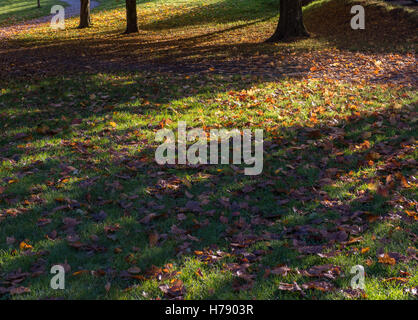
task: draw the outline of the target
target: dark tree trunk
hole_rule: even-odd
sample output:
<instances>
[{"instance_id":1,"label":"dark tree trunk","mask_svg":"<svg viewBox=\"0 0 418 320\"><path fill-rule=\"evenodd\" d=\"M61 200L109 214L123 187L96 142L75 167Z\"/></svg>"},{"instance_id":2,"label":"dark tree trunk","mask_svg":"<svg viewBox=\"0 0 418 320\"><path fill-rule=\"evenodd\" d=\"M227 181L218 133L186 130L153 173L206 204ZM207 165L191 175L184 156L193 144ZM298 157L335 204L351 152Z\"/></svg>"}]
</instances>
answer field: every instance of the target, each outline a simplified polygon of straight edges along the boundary
<instances>
[{"instance_id":1,"label":"dark tree trunk","mask_svg":"<svg viewBox=\"0 0 418 320\"><path fill-rule=\"evenodd\" d=\"M303 22L302 5L301 0L280 0L280 16L278 24L275 33L265 42L277 42L279 41L297 37L305 37L309 36L308 32L307 32Z\"/></svg>"},{"instance_id":2,"label":"dark tree trunk","mask_svg":"<svg viewBox=\"0 0 418 320\"><path fill-rule=\"evenodd\" d=\"M80 0L80 21L79 28L86 28L91 26L90 9L90 0Z\"/></svg>"},{"instance_id":3,"label":"dark tree trunk","mask_svg":"<svg viewBox=\"0 0 418 320\"><path fill-rule=\"evenodd\" d=\"M126 9L127 27L125 32L126 34L138 32L137 17L136 0L126 0Z\"/></svg>"},{"instance_id":4,"label":"dark tree trunk","mask_svg":"<svg viewBox=\"0 0 418 320\"><path fill-rule=\"evenodd\" d=\"M41 0L37 0L37 7L40 8L41 8L40 1Z\"/></svg>"}]
</instances>

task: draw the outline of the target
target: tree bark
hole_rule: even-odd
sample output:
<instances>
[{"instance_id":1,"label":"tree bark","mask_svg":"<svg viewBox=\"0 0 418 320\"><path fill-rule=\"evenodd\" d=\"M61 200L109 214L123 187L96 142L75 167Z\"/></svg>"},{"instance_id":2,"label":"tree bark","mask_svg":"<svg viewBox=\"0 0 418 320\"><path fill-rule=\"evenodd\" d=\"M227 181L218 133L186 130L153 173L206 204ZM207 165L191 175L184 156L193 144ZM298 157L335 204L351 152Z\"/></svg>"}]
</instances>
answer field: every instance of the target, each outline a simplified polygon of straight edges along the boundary
<instances>
[{"instance_id":1,"label":"tree bark","mask_svg":"<svg viewBox=\"0 0 418 320\"><path fill-rule=\"evenodd\" d=\"M127 34L131 33L135 33L139 31L138 29L137 20L137 15L136 0L126 0L126 11L127 25L125 33Z\"/></svg>"},{"instance_id":2,"label":"tree bark","mask_svg":"<svg viewBox=\"0 0 418 320\"><path fill-rule=\"evenodd\" d=\"M280 15L278 24L275 33L265 42L277 42L297 37L308 37L309 33L307 32L303 22L302 5L301 0L280 0Z\"/></svg>"},{"instance_id":3,"label":"tree bark","mask_svg":"<svg viewBox=\"0 0 418 320\"><path fill-rule=\"evenodd\" d=\"M80 0L80 21L79 28L87 28L91 26L90 9L90 0Z\"/></svg>"},{"instance_id":4,"label":"tree bark","mask_svg":"<svg viewBox=\"0 0 418 320\"><path fill-rule=\"evenodd\" d=\"M37 7L40 8L41 8L40 1L41 0L37 0Z\"/></svg>"}]
</instances>

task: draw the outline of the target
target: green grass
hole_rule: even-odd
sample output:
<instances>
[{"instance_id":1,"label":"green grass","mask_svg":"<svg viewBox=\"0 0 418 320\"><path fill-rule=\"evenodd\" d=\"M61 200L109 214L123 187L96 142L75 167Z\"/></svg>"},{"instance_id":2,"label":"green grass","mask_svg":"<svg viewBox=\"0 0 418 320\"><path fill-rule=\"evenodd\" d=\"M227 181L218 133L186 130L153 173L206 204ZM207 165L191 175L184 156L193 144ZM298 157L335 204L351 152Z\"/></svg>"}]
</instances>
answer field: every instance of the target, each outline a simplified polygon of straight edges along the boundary
<instances>
[{"instance_id":1,"label":"green grass","mask_svg":"<svg viewBox=\"0 0 418 320\"><path fill-rule=\"evenodd\" d=\"M180 279L184 284L186 299L414 299L405 289L418 286L417 263L412 257L418 231L416 210L417 188L416 178L417 92L413 86L375 82L348 82L329 79L298 79L222 73L222 69L209 69L207 74L146 71L118 72L98 69L88 73L59 68L59 52L69 59L72 51L82 52L89 58L89 50L94 51L94 59L160 61L219 61L247 55L253 58L271 54L277 61L290 59L284 52L319 55L322 49L339 59L338 42L318 28L318 35L310 39L271 46L259 43L275 26L274 1L241 1L239 7L231 1L166 1L142 2L139 7L140 35L120 37L124 24L123 2L104 1L93 15L94 26L88 30L75 30L76 19L69 20L67 31L55 32L41 28L16 37L19 52L30 50L25 67L29 68L32 63L29 57L45 57L31 77L13 78L13 72L19 65L6 64L11 73L0 81L0 262L0 299L39 299L57 297L68 299L144 299L167 298L158 287ZM163 126L176 131L178 121L186 121L190 128L262 128L265 136L263 173L255 177L244 176L242 165L158 166L154 160L156 131ZM351 267L362 264L366 271L365 296L349 297L341 291L350 289ZM280 283L305 283L316 280L328 281L337 289L329 291L306 289L305 294L278 290ZM302 271L324 263L341 267L342 274L334 279L307 277ZM22 295L1 294L11 273L20 270L31 274L15 285L31 288L29 292ZM66 290L50 289L51 266L65 263L72 268L66 275ZM377 255L383 252L399 253L405 257L392 265L379 262ZM331 245L322 255L298 252L302 246ZM344 230L350 239L360 237L357 242L333 241L328 236ZM285 277L268 272L281 264L292 269ZM386 50L387 43L377 42L356 47ZM305 10L312 27L316 17L308 15L329 2ZM136 278L123 276L133 266L141 269ZM202 210L197 212L186 206L189 200L199 202ZM237 276L236 267L242 268L251 279ZM410 49L414 41L404 41L401 52ZM16 53L4 48L5 62ZM23 241L34 248L27 250L19 247ZM404 278L404 284L389 279L395 277ZM80 248L74 247L74 238L84 245ZM185 231L178 235L173 225ZM81 223L71 227L72 218Z\"/></svg>"},{"instance_id":2,"label":"green grass","mask_svg":"<svg viewBox=\"0 0 418 320\"><path fill-rule=\"evenodd\" d=\"M259 17L274 14L274 12L266 12L266 7L274 8L277 12L278 5L276 0L265 0L254 2L250 2L246 1L239 3L235 1L225 0L220 1L218 0L184 0L180 2L173 0L155 1L137 0L139 10L142 8L162 8L162 6L173 6L184 9L189 8L193 8L193 14L175 16L171 19L165 21L165 26L180 25L185 22L195 24L206 23L213 19L219 22L230 22L239 15L242 20L254 20ZM41 8L37 8L37 4L36 0L22 0L18 1L8 0L0 0L0 26L10 25L27 20L38 18L50 15L51 6L58 4L68 6L64 1L41 0ZM93 16L96 12L112 10L118 8L125 10L125 5L124 1L108 0L97 0L100 5L92 10Z\"/></svg>"},{"instance_id":3,"label":"green grass","mask_svg":"<svg viewBox=\"0 0 418 320\"><path fill-rule=\"evenodd\" d=\"M2 164L0 178L5 189L0 206L4 219L0 230L1 270L4 274L20 268L27 270L41 257L26 254L16 247L22 241L32 245L35 252L48 251L43 263L48 270L53 264L67 262L73 273L79 270L106 270L106 276L100 277L88 274L67 277L67 289L61 292L49 289L49 272L25 282L32 290L23 298L43 298L47 297L135 299L154 298L162 295L158 287L161 283L145 272L153 266L161 267L170 263L186 286L186 299L291 299L301 297L296 293L284 293L277 290L278 282L304 282L311 279L294 274L264 277L264 271L281 263L300 270L314 265L330 263L340 266L347 277L336 280L335 285L342 289L348 289L351 266L358 264L366 266L366 295L373 299L389 298L409 299L403 287L381 279L399 275L400 270L415 274L416 262L384 266L377 262L376 251L384 245L384 251L402 253L413 244L405 230L417 233L417 224L408 224L405 212L392 206L379 196L369 183L383 179L375 172L387 157L368 165L360 165L377 143L385 143L393 156L403 149L402 164L417 156L415 151L402 148L400 142L416 140L416 126L407 121L418 98L414 90L375 85L363 87L334 82L287 80L275 82L255 81L249 77L202 76L180 77L155 74L103 74L92 76L50 78L36 83L11 83L0 97L1 126L8 129L1 135ZM227 165L196 168L159 166L152 160L156 143L153 138L161 120L172 120L168 128L176 128L177 121L186 121L190 127L215 126L244 128L250 123L265 130L267 138L279 144L266 152L263 175L253 178L236 173ZM278 234L291 226L308 225L319 218L329 222L316 225L321 230L334 230L339 208L321 203L320 192L327 193L330 200L348 204L348 212L363 211L382 217L362 233L363 241L343 248L335 257L323 258L313 255L299 256L288 239L269 240L262 237L264 231ZM234 291L237 280L225 263L243 263L242 256L235 253L229 242L240 233L258 235L259 240L245 246L245 252L266 251L249 269L256 278L252 290ZM82 242L93 243L92 238L108 251L89 254L69 246L63 223L65 217L75 218L81 222L74 230ZM306 136L305 128L322 126L334 120L333 127L344 128L345 139L335 142L326 134L314 140ZM213 263L203 263L193 251L203 251L216 245L221 251L233 254ZM174 224L198 238L198 242L190 240L190 250L177 257L175 252L185 242L170 232ZM124 280L118 274L134 265L140 267L145 280ZM327 161L326 168L336 168L339 173L324 184L320 181L324 157ZM186 191L193 200L202 201L203 213L182 209L187 202ZM308 298L345 298L339 291L324 293L308 290ZM365 132L371 132L369 151L353 151L353 146L361 144ZM222 208L218 201L222 197L230 198L230 203L244 204L243 209ZM277 216L266 225L247 225L256 217ZM404 197L416 196L416 185L409 179L411 188L398 190ZM317 115L319 123L312 124L312 107L326 105L325 111ZM147 225L138 221L152 212L162 216ZM104 227L119 225L115 239L109 239ZM321 244L325 240L306 233L307 244ZM287 194L282 189L300 191L312 196L302 201L294 192ZM393 222L383 217L394 210L403 217ZM163 238L154 246L150 244L149 237L154 232ZM34 228L42 216L52 220L47 226ZM103 210L107 215L104 221L96 222L92 217ZM353 157L351 162L340 162L335 152ZM172 181L172 189L158 188L160 180ZM392 115L400 115L403 120L395 126L389 122ZM44 236L55 230L59 233L56 241L48 240ZM247 195L241 191L245 185L253 185L254 191ZM418 285L415 275L408 280L407 287ZM14 237L17 243L10 245L5 243L6 237ZM228 225L218 222L221 214L229 219ZM366 246L371 249L365 256L357 252ZM406 166L401 172L407 177L413 172ZM240 228L234 225L240 218L247 224ZM186 219L178 222L177 215L183 210ZM107 294L104 286L108 281L113 285ZM49 128L61 129L59 133L48 133ZM276 201L288 199L288 203L278 206ZM360 202L365 195L371 196L368 202ZM145 164L134 169L135 160ZM331 143L336 150L322 149ZM81 119L81 123L75 126L73 119ZM71 208L58 208L64 204L71 204ZM204 213L216 208L212 216ZM393 104L400 105L399 109L390 109ZM382 120L381 128L372 126ZM82 184L95 178L90 186ZM367 267L366 260L371 259L373 263ZM240 217L231 215L237 209ZM200 268L203 278L195 273ZM358 105L356 111L348 105Z\"/></svg>"},{"instance_id":4,"label":"green grass","mask_svg":"<svg viewBox=\"0 0 418 320\"><path fill-rule=\"evenodd\" d=\"M65 7L68 5L63 1L49 0L41 0L41 8L37 8L37 0L0 0L0 26L6 26L11 25L22 22L27 20L38 18L50 15L51 11L51 7L54 5L61 5Z\"/></svg>"}]
</instances>

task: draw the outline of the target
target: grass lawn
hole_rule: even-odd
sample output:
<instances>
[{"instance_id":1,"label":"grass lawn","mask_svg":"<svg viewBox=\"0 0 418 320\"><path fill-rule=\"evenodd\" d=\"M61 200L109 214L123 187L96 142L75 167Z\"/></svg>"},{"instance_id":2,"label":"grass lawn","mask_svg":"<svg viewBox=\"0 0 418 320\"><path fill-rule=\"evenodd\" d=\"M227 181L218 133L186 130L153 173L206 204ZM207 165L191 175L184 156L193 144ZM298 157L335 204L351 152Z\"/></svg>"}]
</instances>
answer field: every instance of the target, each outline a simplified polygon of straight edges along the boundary
<instances>
[{"instance_id":1,"label":"grass lawn","mask_svg":"<svg viewBox=\"0 0 418 320\"><path fill-rule=\"evenodd\" d=\"M76 19L69 19L67 30L56 33L43 27L15 36L0 53L5 55L7 77L0 81L0 275L0 299L167 299L180 296L186 299L415 299L411 289L418 287L417 248L418 229L416 164L417 114L418 90L407 79L409 65L396 62L412 58L416 38L406 33L403 25L392 27L399 42L378 41L372 30L361 42L351 38L343 43L318 26L312 39L277 45L258 44L274 29L276 1L216 1L190 0L181 2L166 0L141 3L138 7L140 35L121 37L124 10L105 0L106 9L94 10L93 27L85 31L75 30ZM264 129L264 170L260 176L245 176L241 165L160 166L154 161L156 131L162 128L176 129L179 121L186 121L189 128ZM67 271L65 291L50 289L51 266L61 263ZM351 290L352 266L365 266L365 291ZM312 31L317 17L314 11L329 5L340 11L336 1L320 1L304 9ZM405 82L381 80L390 67L402 65ZM262 73L232 72L231 63L243 62L249 71L259 64ZM192 64L190 70L158 70L151 67L173 64ZM75 41L82 54L72 55L73 71L61 61L74 49ZM341 75L357 72L359 77L333 78L333 68ZM135 70L122 70L127 61L144 66ZM16 71L40 69L29 78ZM276 77L277 69L298 75ZM389 8L378 3L374 12ZM205 61L205 73L196 68ZM105 69L103 64L115 66L115 70ZM48 57L34 65L39 56ZM90 65L86 70L77 67Z\"/></svg>"},{"instance_id":2,"label":"grass lawn","mask_svg":"<svg viewBox=\"0 0 418 320\"><path fill-rule=\"evenodd\" d=\"M64 1L50 0L41 0L41 8L37 8L37 0L0 0L0 26L5 26L23 22L27 20L38 18L50 15L51 7L58 4L66 7L67 5Z\"/></svg>"}]
</instances>

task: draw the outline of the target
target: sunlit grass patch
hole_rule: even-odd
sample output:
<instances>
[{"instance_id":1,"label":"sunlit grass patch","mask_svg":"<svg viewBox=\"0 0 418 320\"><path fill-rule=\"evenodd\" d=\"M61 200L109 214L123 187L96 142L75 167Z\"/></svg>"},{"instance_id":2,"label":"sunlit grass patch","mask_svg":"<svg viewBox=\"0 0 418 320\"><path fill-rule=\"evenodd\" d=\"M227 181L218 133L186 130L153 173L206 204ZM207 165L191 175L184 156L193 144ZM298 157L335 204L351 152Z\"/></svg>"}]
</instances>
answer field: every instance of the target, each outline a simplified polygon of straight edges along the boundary
<instances>
[{"instance_id":1,"label":"sunlit grass patch","mask_svg":"<svg viewBox=\"0 0 418 320\"><path fill-rule=\"evenodd\" d=\"M376 258L381 249L406 255L407 248L414 245L405 231L411 226L402 220L412 218L389 203L379 189L387 182L377 169L384 165L387 155L380 149L383 143L391 155L401 148L399 161L414 158L414 123L409 122L417 97L413 88L383 85L347 84L343 82L311 80L254 81L251 77L213 75L184 77L161 74L107 74L48 78L34 86L17 82L9 84L10 91L0 96L1 125L9 129L0 136L2 154L1 177L1 239L13 236L17 241L13 244L0 243L2 272L7 273L20 268L28 270L36 259L14 250L21 240L31 245L37 253L48 249L47 266L67 262L71 267L66 291L59 294L65 298L149 299L164 296L159 286L180 281L185 288L185 299L285 299L304 298L298 294L277 290L281 282L307 282L311 279L293 272L285 276L267 274L281 264L301 270L320 264L331 263L341 266L346 276L333 282L335 286L343 289L349 287L349 271L353 265L362 264L367 270L365 297L373 299L389 298L408 299L412 297L404 290L416 284L414 262L397 262L395 266L383 266ZM167 168L156 166L153 159L154 137L162 123L175 130L180 119L195 127L255 127L264 129L266 142L277 144L266 151L263 175L254 180L238 175L228 165L195 169L180 167ZM269 221L268 226L258 225L243 230L260 236L266 231L279 235L286 229L312 224L322 230L332 230L340 216L338 202L354 212L361 211L371 228L361 233L362 239L328 258L299 254L290 238L264 240L245 246L246 252L266 252L247 272L254 276L252 285L236 276L233 266L243 264L243 257L231 250L230 243L242 223L248 223L258 216ZM66 217L80 220L76 230L80 241L106 248L104 252L88 253L69 246L62 220ZM25 283L32 292L20 297L33 298L57 296L57 292L48 287L48 272ZM412 172L406 162L402 174L394 173L394 189L413 198L417 195ZM196 239L182 255L177 254L182 242L172 235L173 225L185 230ZM188 211L178 221L179 210L191 199L201 201L205 214ZM347 297L339 291L321 292L306 290L307 297L339 299ZM412 274L404 285L385 279L398 276L401 270ZM140 268L139 278L125 278L120 274L133 266ZM301 240L312 246L324 243L320 237L307 234ZM168 263L173 265L161 274L171 276L161 281L151 271L154 267L163 269ZM243 207L232 210L219 206L219 200L225 198ZM172 191L159 189L160 179L174 179ZM150 225L138 222L152 212L162 216ZM202 259L209 247L215 257L220 251L219 262ZM388 222L384 217L394 210L404 218ZM33 229L46 215L51 223ZM256 189L247 195L241 190L250 185ZM19 92L22 99L16 103L13 92ZM97 277L98 270L105 270L107 276ZM104 228L116 226L115 233ZM51 239L54 229L58 239ZM318 197L314 190L328 198ZM272 183L260 188L267 180Z\"/></svg>"},{"instance_id":2,"label":"sunlit grass patch","mask_svg":"<svg viewBox=\"0 0 418 320\"><path fill-rule=\"evenodd\" d=\"M276 1L241 1L239 6L233 1L166 1L139 2L138 7L140 30L138 35L121 36L125 21L123 2L102 1L102 6L92 11L93 28L77 30L77 18L69 19L66 31L53 32L45 25L17 36L4 52L9 58L29 51L28 57L48 56L33 79L14 77L17 66L7 65L8 77L0 82L0 164L0 283L13 272L30 272L19 284L32 290L20 296L1 290L1 299L42 299L47 298L84 299L166 299L170 298L201 299L414 299L410 289L417 286L416 239L417 225L416 138L417 91L411 82L401 84L376 77L387 73L378 66L407 64L408 72L413 71L413 56L390 53L380 56L340 51L340 44L324 35L290 43L271 45L261 43L277 22ZM264 134L263 173L251 178L242 174L243 165L157 165L155 160L156 132L163 128L177 132L179 121L185 121L189 128L262 129ZM67 266L66 291L56 291L49 287L50 269L55 263ZM365 266L365 292L350 292L351 268L356 265ZM106 70L89 65L100 60L121 67L130 62L135 66L130 72ZM195 62L194 68L163 71L147 70L151 62L163 67ZM323 1L305 9L309 21L309 13L338 1ZM246 61L244 72L229 68L225 63ZM353 72L360 75L364 66L374 78L352 79ZM332 265L332 270L316 275L310 268ZM334 77L311 75L320 70L334 71ZM304 290L286 290L295 280ZM18 67L30 71L31 59ZM207 67L197 70L201 63L208 63ZM260 74L248 72L253 66ZM318 281L325 281L326 288L319 286ZM76 73L77 66L87 67Z\"/></svg>"},{"instance_id":3,"label":"sunlit grass patch","mask_svg":"<svg viewBox=\"0 0 418 320\"><path fill-rule=\"evenodd\" d=\"M8 26L23 22L28 20L42 17L50 15L51 7L54 5L61 5L66 8L67 3L63 1L49 0L41 0L40 3L41 7L37 8L37 1L25 0L16 1L12 0L0 0L0 26Z\"/></svg>"}]
</instances>

